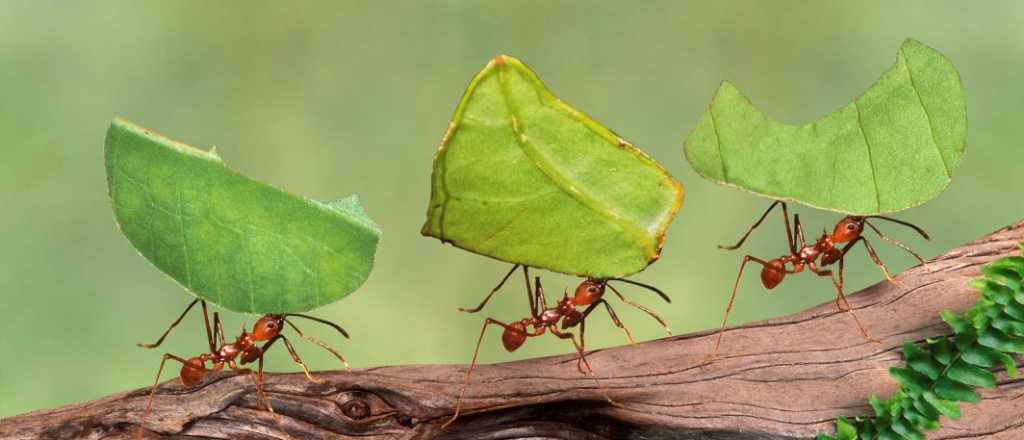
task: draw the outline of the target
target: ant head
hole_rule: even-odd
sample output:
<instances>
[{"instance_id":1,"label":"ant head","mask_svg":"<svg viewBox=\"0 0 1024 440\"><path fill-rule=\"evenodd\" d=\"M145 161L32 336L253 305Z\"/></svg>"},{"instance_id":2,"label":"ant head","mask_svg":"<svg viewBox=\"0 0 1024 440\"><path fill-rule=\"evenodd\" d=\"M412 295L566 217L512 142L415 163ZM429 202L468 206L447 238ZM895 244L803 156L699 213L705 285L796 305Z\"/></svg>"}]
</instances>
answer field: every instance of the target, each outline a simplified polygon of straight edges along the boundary
<instances>
[{"instance_id":1,"label":"ant head","mask_svg":"<svg viewBox=\"0 0 1024 440\"><path fill-rule=\"evenodd\" d=\"M254 324L252 334L254 339L258 341L263 341L271 339L279 335L282 329L284 321L284 315L267 314L261 318Z\"/></svg>"},{"instance_id":2,"label":"ant head","mask_svg":"<svg viewBox=\"0 0 1024 440\"><path fill-rule=\"evenodd\" d=\"M607 281L589 278L580 283L575 292L572 303L576 305L587 305L592 304L600 299L604 294Z\"/></svg>"},{"instance_id":3,"label":"ant head","mask_svg":"<svg viewBox=\"0 0 1024 440\"><path fill-rule=\"evenodd\" d=\"M847 216L840 220L837 224L831 236L832 242L835 243L846 243L856 239L861 235L865 222L865 218L860 216Z\"/></svg>"}]
</instances>

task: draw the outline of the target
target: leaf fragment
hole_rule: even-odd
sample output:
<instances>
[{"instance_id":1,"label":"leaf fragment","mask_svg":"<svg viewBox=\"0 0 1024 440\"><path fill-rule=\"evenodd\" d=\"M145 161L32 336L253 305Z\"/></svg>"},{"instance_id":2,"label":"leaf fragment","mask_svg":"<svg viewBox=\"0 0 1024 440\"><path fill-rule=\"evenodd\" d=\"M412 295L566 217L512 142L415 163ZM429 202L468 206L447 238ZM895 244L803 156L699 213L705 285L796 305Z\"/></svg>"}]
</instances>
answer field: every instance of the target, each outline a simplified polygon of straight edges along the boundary
<instances>
[{"instance_id":1,"label":"leaf fragment","mask_svg":"<svg viewBox=\"0 0 1024 440\"><path fill-rule=\"evenodd\" d=\"M624 139L554 96L528 67L514 57L497 56L473 79L457 108L434 159L431 198L422 233L479 254L505 261L581 276L612 278L637 273L659 257L667 227L683 203L683 187L658 164Z\"/></svg>"},{"instance_id":2,"label":"leaf fragment","mask_svg":"<svg viewBox=\"0 0 1024 440\"><path fill-rule=\"evenodd\" d=\"M730 82L724 82L685 142L685 156L696 171L707 179L768 197L850 214L867 215L899 211L923 203L939 194L948 185L966 147L966 117L964 93L959 76L953 65L940 53L917 41L907 39L898 51L896 64L862 95L845 107L805 125L787 125L769 118L758 110Z\"/></svg>"},{"instance_id":3,"label":"leaf fragment","mask_svg":"<svg viewBox=\"0 0 1024 440\"><path fill-rule=\"evenodd\" d=\"M107 132L105 154L109 195L120 230L144 258L196 296L233 311L258 314L304 312L340 299L358 288L369 276L380 232L363 210L355 196L328 204L298 197L230 170L217 155L169 139L128 121L115 119Z\"/></svg>"}]
</instances>

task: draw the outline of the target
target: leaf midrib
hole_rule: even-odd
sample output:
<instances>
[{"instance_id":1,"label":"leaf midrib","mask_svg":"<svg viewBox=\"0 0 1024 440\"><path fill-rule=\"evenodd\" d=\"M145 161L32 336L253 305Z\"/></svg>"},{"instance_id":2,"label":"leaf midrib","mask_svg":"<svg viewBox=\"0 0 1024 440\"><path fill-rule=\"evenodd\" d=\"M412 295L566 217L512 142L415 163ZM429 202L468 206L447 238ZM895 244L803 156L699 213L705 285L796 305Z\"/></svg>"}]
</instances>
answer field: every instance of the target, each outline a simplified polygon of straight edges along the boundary
<instances>
[{"instance_id":1,"label":"leaf midrib","mask_svg":"<svg viewBox=\"0 0 1024 440\"><path fill-rule=\"evenodd\" d=\"M513 132L517 144L526 157L551 181L553 185L581 205L618 227L629 236L632 240L643 248L647 248L649 244L645 237L644 231L634 226L618 213L576 187L545 158L529 141L522 129L522 122L518 116L518 110L510 97L507 85L506 74L507 64L502 62L495 65L494 70L498 80L503 100L509 113L509 125ZM538 92L538 99L542 105L547 105L547 101L543 95ZM539 89L545 87L541 84L533 84Z\"/></svg>"}]
</instances>

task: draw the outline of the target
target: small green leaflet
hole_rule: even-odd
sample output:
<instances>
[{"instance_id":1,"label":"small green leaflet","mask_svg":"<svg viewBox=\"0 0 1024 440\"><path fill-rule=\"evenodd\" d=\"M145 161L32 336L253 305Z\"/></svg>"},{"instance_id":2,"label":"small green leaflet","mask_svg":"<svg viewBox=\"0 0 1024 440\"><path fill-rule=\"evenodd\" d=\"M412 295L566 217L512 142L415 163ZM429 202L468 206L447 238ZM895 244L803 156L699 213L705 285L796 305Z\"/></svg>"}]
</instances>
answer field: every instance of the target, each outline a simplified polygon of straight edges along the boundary
<instances>
[{"instance_id":1,"label":"small green leaflet","mask_svg":"<svg viewBox=\"0 0 1024 440\"><path fill-rule=\"evenodd\" d=\"M529 68L513 57L497 56L473 79L457 108L435 156L430 204L422 233L479 254L502 260L569 274L599 278L619 277L639 272L658 258L668 225L682 205L684 188L658 164L621 137L555 97Z\"/></svg>"},{"instance_id":2,"label":"small green leaflet","mask_svg":"<svg viewBox=\"0 0 1024 440\"><path fill-rule=\"evenodd\" d=\"M231 171L213 151L206 152L166 138L127 121L115 119L107 132L105 156L109 192L119 229L145 258L196 296L233 311L259 314L303 312L334 302L358 288L369 275L380 234L378 227L363 211L356 195L327 204L295 196Z\"/></svg>"},{"instance_id":3,"label":"small green leaflet","mask_svg":"<svg viewBox=\"0 0 1024 440\"><path fill-rule=\"evenodd\" d=\"M843 108L806 125L792 126L772 120L760 112L730 83L724 82L684 144L686 158L697 172L707 179L773 198L798 202L814 207L851 214L868 215L899 211L923 203L939 194L947 185L965 150L966 116L964 93L959 76L953 65L940 53L916 41L907 39L899 49L896 64L862 95Z\"/></svg>"}]
</instances>

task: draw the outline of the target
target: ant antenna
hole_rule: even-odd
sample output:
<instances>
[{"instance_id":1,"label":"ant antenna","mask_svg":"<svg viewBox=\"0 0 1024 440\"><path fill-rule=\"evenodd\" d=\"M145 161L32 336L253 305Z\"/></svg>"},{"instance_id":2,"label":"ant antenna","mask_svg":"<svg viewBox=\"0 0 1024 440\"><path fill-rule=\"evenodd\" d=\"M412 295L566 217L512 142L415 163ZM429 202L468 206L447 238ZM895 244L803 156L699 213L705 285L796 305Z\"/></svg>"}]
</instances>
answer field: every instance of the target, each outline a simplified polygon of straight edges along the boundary
<instances>
[{"instance_id":1,"label":"ant antenna","mask_svg":"<svg viewBox=\"0 0 1024 440\"><path fill-rule=\"evenodd\" d=\"M930 236L921 228L913 224L897 219L889 217L877 215L871 215L864 218L875 218L885 220L905 226L909 227L918 233L927 240L930 240ZM876 228L872 227L876 232L878 231ZM880 232L879 235L883 235Z\"/></svg>"},{"instance_id":2,"label":"ant antenna","mask_svg":"<svg viewBox=\"0 0 1024 440\"><path fill-rule=\"evenodd\" d=\"M285 314L284 317L298 317L314 321L328 326L334 329L347 339L350 338L349 334L340 326L332 322L319 318L307 315L301 314Z\"/></svg>"},{"instance_id":3,"label":"ant antenna","mask_svg":"<svg viewBox=\"0 0 1024 440\"><path fill-rule=\"evenodd\" d=\"M904 250L909 253L919 261L920 263L924 264L925 260L917 253L908 246L901 242L897 240L891 238L883 234L877 227L866 221L864 223L870 227L876 234L885 241ZM926 239L928 235L924 235Z\"/></svg>"},{"instance_id":4,"label":"ant antenna","mask_svg":"<svg viewBox=\"0 0 1024 440\"><path fill-rule=\"evenodd\" d=\"M671 330L661 317L653 311L642 305L626 298L611 284L606 284L623 302L636 308L646 313L662 325L668 335L671 336Z\"/></svg>"},{"instance_id":5,"label":"ant antenna","mask_svg":"<svg viewBox=\"0 0 1024 440\"><path fill-rule=\"evenodd\" d=\"M351 370L351 367L346 358L333 348L314 336L305 335L296 325L286 319L283 321L295 330L297 334L304 339L319 346L332 354L342 362L346 369Z\"/></svg>"},{"instance_id":6,"label":"ant antenna","mask_svg":"<svg viewBox=\"0 0 1024 440\"><path fill-rule=\"evenodd\" d=\"M622 282L643 288L651 291L655 293L668 303L671 303L671 300L669 296L661 290L651 285L646 284L631 280L622 278L611 278L611 280Z\"/></svg>"}]
</instances>

